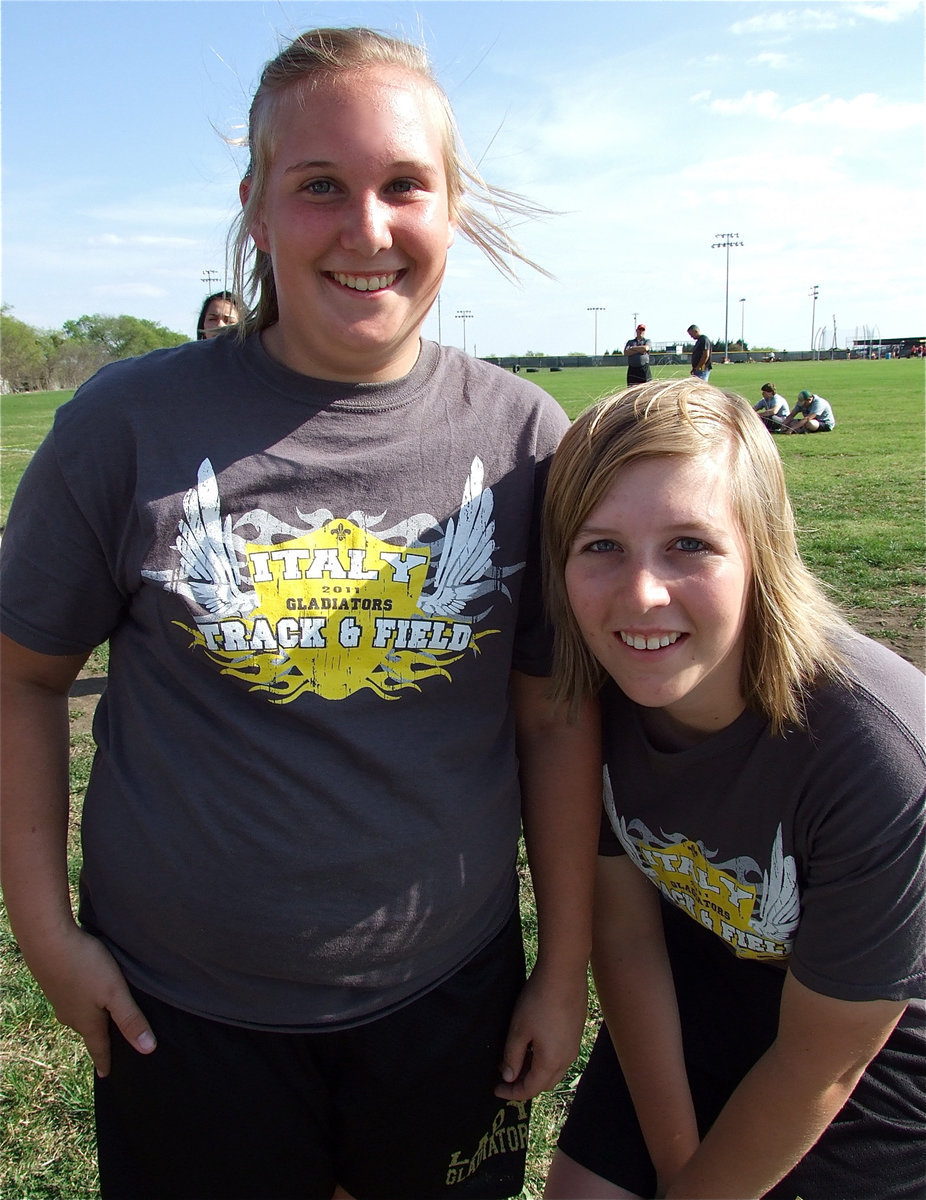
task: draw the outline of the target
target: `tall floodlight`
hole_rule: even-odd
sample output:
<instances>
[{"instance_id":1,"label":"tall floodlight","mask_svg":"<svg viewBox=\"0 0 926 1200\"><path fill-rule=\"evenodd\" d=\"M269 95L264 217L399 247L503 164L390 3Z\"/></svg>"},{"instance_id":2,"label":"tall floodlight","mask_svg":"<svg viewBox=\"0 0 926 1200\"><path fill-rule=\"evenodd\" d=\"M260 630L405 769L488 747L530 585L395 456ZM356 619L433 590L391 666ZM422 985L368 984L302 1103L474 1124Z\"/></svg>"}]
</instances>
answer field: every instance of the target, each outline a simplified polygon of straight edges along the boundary
<instances>
[{"instance_id":1,"label":"tall floodlight","mask_svg":"<svg viewBox=\"0 0 926 1200\"><path fill-rule=\"evenodd\" d=\"M597 357L597 335L598 313L605 310L605 306L588 306L587 311L592 311L594 315L594 356Z\"/></svg>"},{"instance_id":2,"label":"tall floodlight","mask_svg":"<svg viewBox=\"0 0 926 1200\"><path fill-rule=\"evenodd\" d=\"M739 301L741 305L741 336L740 340L741 346L741 350L745 352L744 331L744 318L746 297L742 297Z\"/></svg>"},{"instance_id":3,"label":"tall floodlight","mask_svg":"<svg viewBox=\"0 0 926 1200\"><path fill-rule=\"evenodd\" d=\"M728 347L729 343L728 328L729 304L729 282L730 248L735 247L740 247L744 245L743 241L738 240L740 235L736 233L722 233L714 235L718 240L712 244L712 248L723 248L726 252L725 316L724 362L728 362Z\"/></svg>"},{"instance_id":4,"label":"tall floodlight","mask_svg":"<svg viewBox=\"0 0 926 1200\"><path fill-rule=\"evenodd\" d=\"M816 303L819 293L819 286L814 284L809 293L812 298L811 344L811 356L812 362L814 357L815 335L815 309Z\"/></svg>"},{"instance_id":5,"label":"tall floodlight","mask_svg":"<svg viewBox=\"0 0 926 1200\"><path fill-rule=\"evenodd\" d=\"M466 321L473 318L472 312L468 310L460 310L455 313L457 318L463 320L463 349L465 354L467 348L466 335Z\"/></svg>"}]
</instances>

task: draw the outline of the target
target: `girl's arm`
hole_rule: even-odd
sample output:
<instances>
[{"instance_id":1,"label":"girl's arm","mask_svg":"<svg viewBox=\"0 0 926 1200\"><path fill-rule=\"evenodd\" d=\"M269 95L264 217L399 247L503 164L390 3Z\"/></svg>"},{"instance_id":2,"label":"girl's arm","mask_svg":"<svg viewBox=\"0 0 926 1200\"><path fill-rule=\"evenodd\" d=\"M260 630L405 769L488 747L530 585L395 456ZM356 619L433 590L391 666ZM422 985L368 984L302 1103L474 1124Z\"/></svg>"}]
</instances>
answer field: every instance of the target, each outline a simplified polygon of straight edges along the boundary
<instances>
[{"instance_id":1,"label":"girl's arm","mask_svg":"<svg viewBox=\"0 0 926 1200\"><path fill-rule=\"evenodd\" d=\"M802 985L789 972L784 983L777 1039L735 1090L697 1152L671 1182L666 1195L687 1200L760 1197L781 1180L814 1145L843 1106L868 1065L886 1041L907 1005L904 1001L847 1002L823 996Z\"/></svg>"},{"instance_id":2,"label":"girl's arm","mask_svg":"<svg viewBox=\"0 0 926 1200\"><path fill-rule=\"evenodd\" d=\"M617 857L598 857L592 963L600 1003L659 1182L659 1195L696 1151L700 1141L685 1068L675 990L665 946L658 891L625 854Z\"/></svg>"},{"instance_id":3,"label":"girl's arm","mask_svg":"<svg viewBox=\"0 0 926 1200\"><path fill-rule=\"evenodd\" d=\"M503 1099L526 1100L555 1085L578 1054L587 1005L587 967L591 941L591 917L594 868L602 795L600 729L596 703L587 705L574 725L566 722L564 706L554 706L549 699L550 680L514 671L511 678L511 696L515 708L524 834L536 905L538 925L538 952L535 966L517 1004L508 1035L502 1067L503 1083L495 1091Z\"/></svg>"},{"instance_id":4,"label":"girl's arm","mask_svg":"<svg viewBox=\"0 0 926 1200\"><path fill-rule=\"evenodd\" d=\"M2 717L2 879L9 920L28 966L55 1009L57 1019L82 1035L100 1076L109 1073L108 1021L110 1014L126 1038L142 1053L154 1048L153 1036L130 994L118 966L100 941L79 929L71 909L67 871L67 832L69 805L69 739L67 694L88 655L54 656L35 653L4 637L2 641L0 713Z\"/></svg>"}]
</instances>

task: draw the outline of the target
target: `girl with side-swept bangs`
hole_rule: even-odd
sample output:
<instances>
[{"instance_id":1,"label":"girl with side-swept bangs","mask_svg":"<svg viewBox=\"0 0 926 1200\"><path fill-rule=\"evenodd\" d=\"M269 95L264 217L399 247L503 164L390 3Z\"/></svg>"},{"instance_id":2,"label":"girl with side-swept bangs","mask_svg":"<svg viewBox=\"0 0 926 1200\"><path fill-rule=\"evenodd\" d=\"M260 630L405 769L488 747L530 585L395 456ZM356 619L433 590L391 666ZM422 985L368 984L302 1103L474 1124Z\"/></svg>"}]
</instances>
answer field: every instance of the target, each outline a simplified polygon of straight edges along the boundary
<instances>
[{"instance_id":1,"label":"girl with side-swept bangs","mask_svg":"<svg viewBox=\"0 0 926 1200\"><path fill-rule=\"evenodd\" d=\"M594 406L571 426L554 458L545 504L546 592L556 627L554 680L557 696L569 705L600 693L607 788L597 873L592 964L605 1020L559 1141L545 1195L552 1200L615 1197L826 1197L915 1199L926 1187L921 1135L926 1117L924 814L923 675L887 649L853 632L799 558L782 468L774 443L745 399L687 379L632 388Z\"/></svg>"}]
</instances>

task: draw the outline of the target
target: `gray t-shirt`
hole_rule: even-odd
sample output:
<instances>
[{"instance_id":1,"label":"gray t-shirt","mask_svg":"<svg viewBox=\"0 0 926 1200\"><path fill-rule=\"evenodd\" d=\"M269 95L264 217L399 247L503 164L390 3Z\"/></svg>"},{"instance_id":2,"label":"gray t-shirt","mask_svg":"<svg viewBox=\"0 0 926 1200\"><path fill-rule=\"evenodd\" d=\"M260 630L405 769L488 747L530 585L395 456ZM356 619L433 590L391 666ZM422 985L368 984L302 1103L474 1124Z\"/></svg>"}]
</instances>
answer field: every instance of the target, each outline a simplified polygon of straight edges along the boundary
<instances>
[{"instance_id":1,"label":"gray t-shirt","mask_svg":"<svg viewBox=\"0 0 926 1200\"><path fill-rule=\"evenodd\" d=\"M538 386L429 342L407 378L384 384L344 385L308 379L272 361L253 336L241 347L232 337L199 342L106 367L63 408L23 480L3 542L2 631L37 653L74 654L110 639L110 669L93 728L98 748L83 813L82 919L107 942L132 984L182 1009L241 1025L302 1029L346 1027L389 1011L438 983L495 936L515 905L519 791L508 683L511 668L542 676L549 668L549 635L542 618L537 547L540 494L547 464L568 420Z\"/></svg>"},{"instance_id":2,"label":"gray t-shirt","mask_svg":"<svg viewBox=\"0 0 926 1200\"><path fill-rule=\"evenodd\" d=\"M739 959L787 965L799 981L816 992L842 1000L909 999L926 995L926 839L923 674L876 642L852 636L847 649L854 686L826 685L809 700L807 729L773 738L764 719L747 710L728 728L692 748L668 753L654 747L641 727L637 708L610 684L604 692L605 753L614 793L606 802L611 826L602 839L602 853L626 852L672 904L721 939Z\"/></svg>"}]
</instances>

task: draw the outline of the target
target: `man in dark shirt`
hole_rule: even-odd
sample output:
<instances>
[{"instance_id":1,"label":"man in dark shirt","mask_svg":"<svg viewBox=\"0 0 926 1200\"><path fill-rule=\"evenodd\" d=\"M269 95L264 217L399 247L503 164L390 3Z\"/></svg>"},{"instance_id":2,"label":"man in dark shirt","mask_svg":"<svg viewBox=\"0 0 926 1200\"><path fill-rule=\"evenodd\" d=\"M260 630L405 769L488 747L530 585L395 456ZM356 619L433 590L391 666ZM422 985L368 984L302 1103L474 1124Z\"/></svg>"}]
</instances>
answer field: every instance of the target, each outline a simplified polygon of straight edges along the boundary
<instances>
[{"instance_id":1,"label":"man in dark shirt","mask_svg":"<svg viewBox=\"0 0 926 1200\"><path fill-rule=\"evenodd\" d=\"M687 331L694 341L694 345L691 356L691 373L704 381L708 381L712 365L712 345L708 337L702 333L697 325L693 324L688 327Z\"/></svg>"},{"instance_id":2,"label":"man in dark shirt","mask_svg":"<svg viewBox=\"0 0 926 1200\"><path fill-rule=\"evenodd\" d=\"M651 343L645 336L646 326L639 323L636 327L636 336L625 344L624 353L628 361L627 386L648 382L651 378L650 363Z\"/></svg>"}]
</instances>

